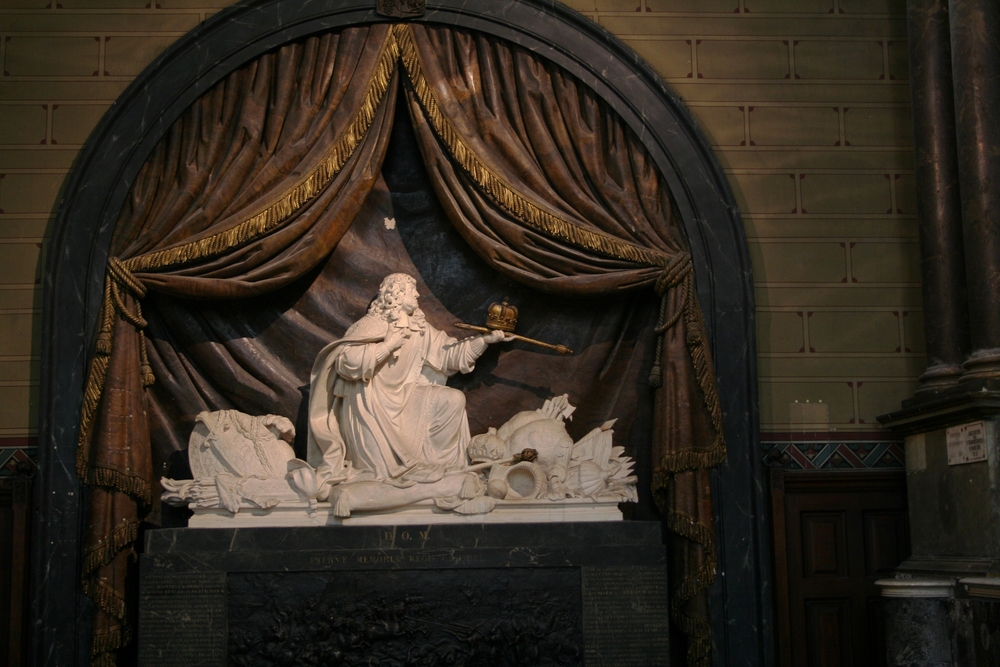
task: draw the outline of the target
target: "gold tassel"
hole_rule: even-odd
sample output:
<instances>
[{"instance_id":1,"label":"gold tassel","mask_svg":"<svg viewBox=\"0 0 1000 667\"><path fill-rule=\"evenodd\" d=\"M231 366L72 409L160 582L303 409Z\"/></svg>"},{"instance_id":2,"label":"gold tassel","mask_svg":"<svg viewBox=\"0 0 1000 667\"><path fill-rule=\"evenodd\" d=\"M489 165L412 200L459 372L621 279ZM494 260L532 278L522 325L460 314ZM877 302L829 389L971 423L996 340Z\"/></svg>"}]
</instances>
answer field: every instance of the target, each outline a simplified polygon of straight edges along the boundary
<instances>
[{"instance_id":1,"label":"gold tassel","mask_svg":"<svg viewBox=\"0 0 1000 667\"><path fill-rule=\"evenodd\" d=\"M143 386L146 387L153 385L155 382L155 377L151 367L148 362L141 364L140 371L141 381Z\"/></svg>"},{"instance_id":2,"label":"gold tassel","mask_svg":"<svg viewBox=\"0 0 1000 667\"><path fill-rule=\"evenodd\" d=\"M140 375L142 386L144 387L152 386L155 382L155 377L148 358L146 338L143 330L139 329ZM136 309L139 316L141 319L141 307L137 301Z\"/></svg>"},{"instance_id":3,"label":"gold tassel","mask_svg":"<svg viewBox=\"0 0 1000 667\"><path fill-rule=\"evenodd\" d=\"M656 339L656 345L654 355L654 362L649 377L648 383L652 388L657 389L663 386L662 371L663 333L668 329L664 322L666 315L668 296L667 290L661 293L659 313L657 321L658 323L654 331L654 335Z\"/></svg>"},{"instance_id":4,"label":"gold tassel","mask_svg":"<svg viewBox=\"0 0 1000 667\"><path fill-rule=\"evenodd\" d=\"M112 285L112 281L110 276L106 276L105 283L104 295L99 316L100 327L96 343L96 353L108 356L111 354L112 344L112 338L114 322L114 311L112 307L112 299L111 295Z\"/></svg>"}]
</instances>

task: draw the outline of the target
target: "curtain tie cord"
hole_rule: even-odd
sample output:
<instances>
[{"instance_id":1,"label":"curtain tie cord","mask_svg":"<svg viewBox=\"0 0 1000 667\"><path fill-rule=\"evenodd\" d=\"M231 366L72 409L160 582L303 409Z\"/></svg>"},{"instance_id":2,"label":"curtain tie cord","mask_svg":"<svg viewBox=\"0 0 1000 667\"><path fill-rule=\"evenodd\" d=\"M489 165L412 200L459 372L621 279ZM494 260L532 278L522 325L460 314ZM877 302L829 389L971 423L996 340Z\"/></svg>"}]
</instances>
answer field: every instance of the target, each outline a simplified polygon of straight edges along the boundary
<instances>
[{"instance_id":1,"label":"curtain tie cord","mask_svg":"<svg viewBox=\"0 0 1000 667\"><path fill-rule=\"evenodd\" d=\"M137 330L139 337L140 371L143 387L154 384L155 378L148 360L144 330L149 323L142 317L141 302L147 292L146 288L132 273L124 263L115 257L108 257L104 297L101 313L101 325L96 344L96 353L110 357L116 316L120 316ZM132 308L128 307L122 297L122 292L128 293L133 302Z\"/></svg>"},{"instance_id":2,"label":"curtain tie cord","mask_svg":"<svg viewBox=\"0 0 1000 667\"><path fill-rule=\"evenodd\" d=\"M655 290L660 297L660 306L658 319L654 332L656 336L656 346L653 364L648 381L651 388L657 389L663 386L662 368L663 338L666 332L675 326L688 309L693 271L692 256L686 252L680 252L673 256L656 279ZM673 314L668 319L667 314L668 299L671 289L680 286L682 290Z\"/></svg>"}]
</instances>

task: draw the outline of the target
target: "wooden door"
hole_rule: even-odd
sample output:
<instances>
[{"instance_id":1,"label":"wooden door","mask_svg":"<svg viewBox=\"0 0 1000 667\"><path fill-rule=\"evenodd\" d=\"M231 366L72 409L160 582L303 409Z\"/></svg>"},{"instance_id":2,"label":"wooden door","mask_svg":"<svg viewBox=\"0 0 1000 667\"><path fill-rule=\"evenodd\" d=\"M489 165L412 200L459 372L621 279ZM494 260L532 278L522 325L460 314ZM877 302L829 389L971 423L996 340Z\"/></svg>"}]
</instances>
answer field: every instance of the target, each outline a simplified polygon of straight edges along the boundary
<instances>
[{"instance_id":1,"label":"wooden door","mask_svg":"<svg viewBox=\"0 0 1000 667\"><path fill-rule=\"evenodd\" d=\"M886 665L881 597L875 579L887 577L910 554L904 471L789 471L776 468L770 473L774 527L779 665L783 667L862 667Z\"/></svg>"},{"instance_id":2,"label":"wooden door","mask_svg":"<svg viewBox=\"0 0 1000 667\"><path fill-rule=\"evenodd\" d=\"M25 663L27 645L24 641L26 630L27 574L29 500L32 479L22 476L12 477L0 477L0 666L18 667Z\"/></svg>"}]
</instances>

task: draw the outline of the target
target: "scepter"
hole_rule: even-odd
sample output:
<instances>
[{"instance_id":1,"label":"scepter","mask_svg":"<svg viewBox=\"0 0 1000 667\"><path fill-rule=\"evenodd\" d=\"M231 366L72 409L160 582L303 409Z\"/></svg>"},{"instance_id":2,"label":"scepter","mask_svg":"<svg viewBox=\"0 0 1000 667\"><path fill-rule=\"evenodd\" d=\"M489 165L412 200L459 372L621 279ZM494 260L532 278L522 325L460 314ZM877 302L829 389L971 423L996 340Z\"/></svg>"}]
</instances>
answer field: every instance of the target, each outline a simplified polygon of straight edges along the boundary
<instances>
[{"instance_id":1,"label":"scepter","mask_svg":"<svg viewBox=\"0 0 1000 667\"><path fill-rule=\"evenodd\" d=\"M492 303L487 311L487 327L472 325L460 322L454 324L455 328L483 333L488 333L493 330L499 330L505 332L514 339L552 350L560 354L573 354L572 350L565 345L548 343L513 333L516 324L518 313L517 308L509 304L506 296L502 304Z\"/></svg>"}]
</instances>

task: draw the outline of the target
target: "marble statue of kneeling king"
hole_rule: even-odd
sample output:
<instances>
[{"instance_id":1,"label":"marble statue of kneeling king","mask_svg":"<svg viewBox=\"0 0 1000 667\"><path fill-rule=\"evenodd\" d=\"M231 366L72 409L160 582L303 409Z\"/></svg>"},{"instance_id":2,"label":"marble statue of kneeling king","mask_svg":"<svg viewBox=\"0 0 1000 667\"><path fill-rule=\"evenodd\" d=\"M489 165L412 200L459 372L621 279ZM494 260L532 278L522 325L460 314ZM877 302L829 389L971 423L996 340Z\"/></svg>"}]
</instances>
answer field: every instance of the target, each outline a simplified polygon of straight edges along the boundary
<instances>
[{"instance_id":1,"label":"marble statue of kneeling king","mask_svg":"<svg viewBox=\"0 0 1000 667\"><path fill-rule=\"evenodd\" d=\"M449 375L469 372L488 345L512 339L510 334L496 329L460 341L429 325L419 309L415 279L403 273L386 276L368 313L319 353L312 371L309 410L308 462L296 458L290 443L295 434L290 420L276 415L252 416L232 410L200 413L187 448L194 480L162 479L164 502L188 506L196 512L189 525L218 525L241 511L265 519L256 525L293 523L303 516L315 523L361 522L367 516L375 523L396 522L404 511L412 515L497 516L496 520L586 520L586 506L617 509L617 503L637 501L632 460L611 443L613 419L574 442L564 426L575 410L565 395L546 400L541 408L519 413L499 427L471 438L462 392L444 385ZM575 514L559 513L571 506Z\"/></svg>"}]
</instances>

